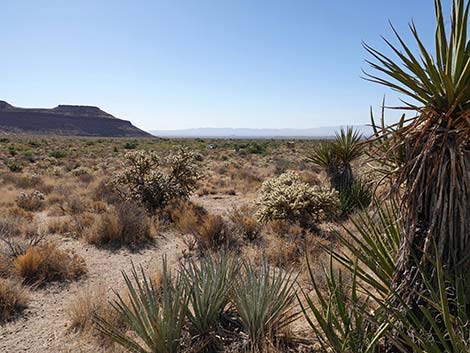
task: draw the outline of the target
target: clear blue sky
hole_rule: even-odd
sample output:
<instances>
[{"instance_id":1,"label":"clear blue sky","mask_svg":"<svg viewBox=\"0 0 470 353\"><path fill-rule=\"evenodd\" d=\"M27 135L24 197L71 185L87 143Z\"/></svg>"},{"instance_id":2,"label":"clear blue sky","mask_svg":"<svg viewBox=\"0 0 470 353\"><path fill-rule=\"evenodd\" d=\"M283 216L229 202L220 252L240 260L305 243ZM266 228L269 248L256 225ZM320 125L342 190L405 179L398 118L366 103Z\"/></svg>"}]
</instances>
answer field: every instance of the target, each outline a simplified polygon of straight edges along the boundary
<instances>
[{"instance_id":1,"label":"clear blue sky","mask_svg":"<svg viewBox=\"0 0 470 353\"><path fill-rule=\"evenodd\" d=\"M379 106L385 93L392 104L397 97L384 88L360 79L362 68L368 68L364 61L367 56L360 44L362 40L379 48L384 48L379 35L391 36L388 20L392 21L402 33L408 33L407 24L412 17L426 41L431 41L434 27L432 0L143 0L126 1L112 0L2 0L0 7L0 69L0 98L18 106L31 107L51 107L61 104L96 105L118 117L127 119L146 130L202 127L301 128L347 124L368 123L369 105Z\"/></svg>"}]
</instances>

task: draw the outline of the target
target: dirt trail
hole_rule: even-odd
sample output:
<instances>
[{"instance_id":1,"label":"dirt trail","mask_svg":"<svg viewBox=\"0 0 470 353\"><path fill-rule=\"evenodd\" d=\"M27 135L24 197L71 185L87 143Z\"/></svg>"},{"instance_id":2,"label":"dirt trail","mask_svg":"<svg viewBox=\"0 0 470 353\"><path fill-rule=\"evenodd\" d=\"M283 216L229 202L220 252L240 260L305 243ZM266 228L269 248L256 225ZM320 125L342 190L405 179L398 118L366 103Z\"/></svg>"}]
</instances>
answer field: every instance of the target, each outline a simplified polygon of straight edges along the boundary
<instances>
[{"instance_id":1,"label":"dirt trail","mask_svg":"<svg viewBox=\"0 0 470 353\"><path fill-rule=\"evenodd\" d=\"M97 346L68 332L68 319L66 312L72 300L80 291L89 286L100 285L106 286L107 293L111 293L111 288L118 289L123 285L121 270L129 271L131 267L131 261L137 264L141 264L145 269L152 270L158 267L161 263L162 255L167 255L169 266L177 261L185 247L180 237L172 233L167 233L164 238L159 238L151 248L134 253L127 250L121 250L113 252L106 250L101 250L73 239L63 238L58 243L65 249L72 249L85 259L89 273L83 278L76 282L58 285L53 285L34 291L31 296L32 300L26 314L17 320L4 326L0 326L0 353L28 352L35 353L66 353L72 352L97 353Z\"/></svg>"}]
</instances>

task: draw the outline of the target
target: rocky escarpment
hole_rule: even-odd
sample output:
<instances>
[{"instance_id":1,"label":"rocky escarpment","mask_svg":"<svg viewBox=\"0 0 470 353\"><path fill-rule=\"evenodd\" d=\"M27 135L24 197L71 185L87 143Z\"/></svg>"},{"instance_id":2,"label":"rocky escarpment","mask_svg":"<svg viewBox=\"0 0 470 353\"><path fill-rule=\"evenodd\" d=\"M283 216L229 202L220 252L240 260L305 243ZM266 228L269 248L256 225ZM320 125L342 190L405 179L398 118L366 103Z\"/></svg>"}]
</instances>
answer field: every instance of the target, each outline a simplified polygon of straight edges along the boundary
<instances>
[{"instance_id":1,"label":"rocky escarpment","mask_svg":"<svg viewBox=\"0 0 470 353\"><path fill-rule=\"evenodd\" d=\"M4 101L0 101L0 131L11 133L18 133L48 135L85 136L114 137L150 137L151 135L144 131L134 126L128 121L119 119L97 107L91 106L60 105L52 109L34 108L21 108L15 107Z\"/></svg>"}]
</instances>

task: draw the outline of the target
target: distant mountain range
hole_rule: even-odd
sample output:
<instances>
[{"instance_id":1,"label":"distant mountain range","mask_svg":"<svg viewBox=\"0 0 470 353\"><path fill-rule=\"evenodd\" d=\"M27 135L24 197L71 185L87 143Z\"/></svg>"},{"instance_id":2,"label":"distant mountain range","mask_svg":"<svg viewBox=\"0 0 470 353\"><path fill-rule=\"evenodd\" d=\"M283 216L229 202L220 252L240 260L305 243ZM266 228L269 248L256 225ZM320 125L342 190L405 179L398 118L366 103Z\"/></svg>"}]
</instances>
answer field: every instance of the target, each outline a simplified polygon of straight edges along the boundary
<instances>
[{"instance_id":1,"label":"distant mountain range","mask_svg":"<svg viewBox=\"0 0 470 353\"><path fill-rule=\"evenodd\" d=\"M175 130L153 130L149 132L155 136L162 137L191 138L277 138L329 138L335 136L335 132L339 131L342 126L331 126L327 127L322 127L306 129L264 129L234 128L202 128ZM362 125L355 125L354 128L362 132L365 136L369 136L372 134L372 130L370 126Z\"/></svg>"},{"instance_id":2,"label":"distant mountain range","mask_svg":"<svg viewBox=\"0 0 470 353\"><path fill-rule=\"evenodd\" d=\"M128 121L119 119L97 107L91 106L61 105L51 109L39 108L21 108L13 106L4 101L0 101L0 133L7 134L13 133L26 134L78 136L119 137L150 137L150 134L134 126Z\"/></svg>"}]
</instances>

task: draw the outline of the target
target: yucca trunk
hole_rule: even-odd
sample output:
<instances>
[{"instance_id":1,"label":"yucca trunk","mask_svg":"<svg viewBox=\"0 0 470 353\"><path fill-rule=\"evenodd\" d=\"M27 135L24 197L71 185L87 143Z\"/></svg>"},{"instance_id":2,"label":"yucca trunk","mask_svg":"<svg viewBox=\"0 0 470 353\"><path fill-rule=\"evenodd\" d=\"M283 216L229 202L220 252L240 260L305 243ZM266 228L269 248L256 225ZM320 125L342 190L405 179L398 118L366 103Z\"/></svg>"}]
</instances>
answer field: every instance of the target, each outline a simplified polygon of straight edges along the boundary
<instances>
[{"instance_id":1,"label":"yucca trunk","mask_svg":"<svg viewBox=\"0 0 470 353\"><path fill-rule=\"evenodd\" d=\"M351 189L354 182L354 178L352 169L350 163L342 163L333 165L328 168L327 172L330 182L331 187L338 191L340 193L348 193Z\"/></svg>"},{"instance_id":2,"label":"yucca trunk","mask_svg":"<svg viewBox=\"0 0 470 353\"><path fill-rule=\"evenodd\" d=\"M406 136L403 142L406 153L405 162L399 183L404 185L402 212L404 219L404 229L392 286L399 299L394 305L401 310L411 310L420 316L418 305L430 305L423 302L422 297L426 290L423 277L437 287L436 260L442 265L448 279L452 279L453 274L463 269L470 269L470 149L468 129L470 112L461 113L456 118L429 110L425 110L406 130ZM470 291L467 295L470 302Z\"/></svg>"}]
</instances>

